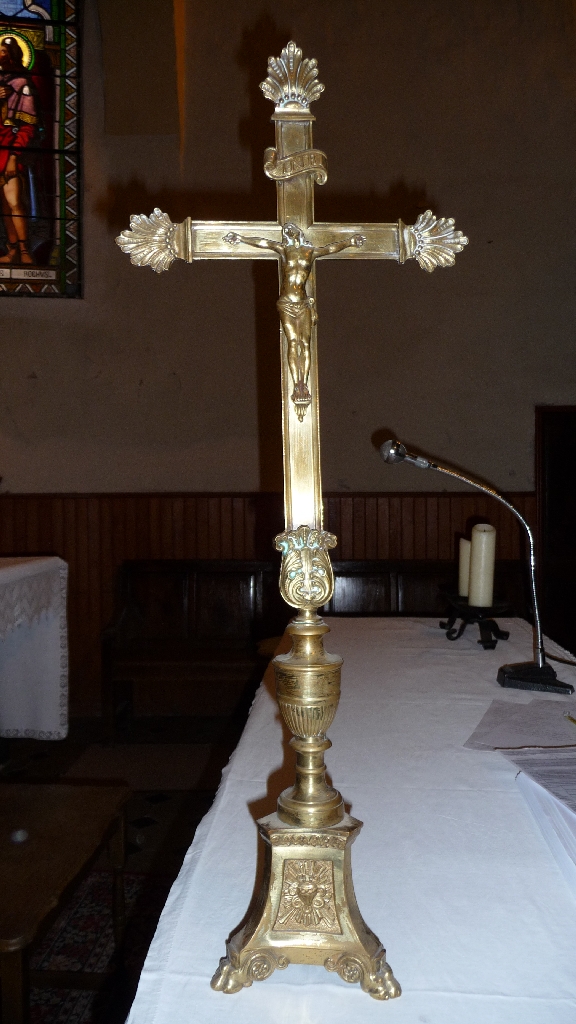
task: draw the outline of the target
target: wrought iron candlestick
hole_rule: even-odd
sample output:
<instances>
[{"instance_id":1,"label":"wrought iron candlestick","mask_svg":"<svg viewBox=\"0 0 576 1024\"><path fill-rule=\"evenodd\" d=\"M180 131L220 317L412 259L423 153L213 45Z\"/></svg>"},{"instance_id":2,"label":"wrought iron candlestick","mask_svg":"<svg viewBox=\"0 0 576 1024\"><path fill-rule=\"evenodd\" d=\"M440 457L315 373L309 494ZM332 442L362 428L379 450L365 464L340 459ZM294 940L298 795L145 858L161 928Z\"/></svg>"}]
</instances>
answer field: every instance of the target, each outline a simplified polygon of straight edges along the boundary
<instances>
[{"instance_id":1,"label":"wrought iron candlestick","mask_svg":"<svg viewBox=\"0 0 576 1024\"><path fill-rule=\"evenodd\" d=\"M189 218L176 225L157 208L150 217L133 215L130 226L116 241L137 265L165 271L175 259L276 259L279 264L280 292L277 304L280 322L284 466L285 530L274 540L282 555L280 590L286 602L298 611L287 630L293 640L291 652L274 658L278 701L284 720L294 735L291 744L296 753L296 783L278 799L277 812L257 822L267 853L261 893L247 922L232 934L211 986L231 994L293 963L319 964L381 1000L401 995L380 942L362 920L352 888L350 849L363 824L345 813L341 795L325 781L324 752L332 745L325 735L339 706L341 657L325 652L322 639L329 630L316 612L333 594L333 577L329 554L337 539L323 528L319 433L315 263L321 258L416 260L425 271L452 264L467 240L450 219L438 219L428 210L411 227L401 223L348 224L318 223L314 221L314 183L323 184L327 177L325 154L313 148L311 103L323 92L314 60L303 59L301 50L290 41L279 58L270 58L262 91L275 105L276 145L264 153L264 171L277 185L278 221L259 223L198 222Z\"/></svg>"},{"instance_id":2,"label":"wrought iron candlestick","mask_svg":"<svg viewBox=\"0 0 576 1024\"><path fill-rule=\"evenodd\" d=\"M447 621L439 623L440 628L446 631L447 640L455 641L461 638L468 624L477 624L479 628L480 638L477 642L486 650L495 649L498 640L508 640L510 632L500 629L495 620L495 616L503 615L510 609L507 601L494 601L490 607L471 606L467 598L455 593L449 588L441 587L440 592L449 604L450 609ZM459 627L455 626L457 619L461 619Z\"/></svg>"}]
</instances>

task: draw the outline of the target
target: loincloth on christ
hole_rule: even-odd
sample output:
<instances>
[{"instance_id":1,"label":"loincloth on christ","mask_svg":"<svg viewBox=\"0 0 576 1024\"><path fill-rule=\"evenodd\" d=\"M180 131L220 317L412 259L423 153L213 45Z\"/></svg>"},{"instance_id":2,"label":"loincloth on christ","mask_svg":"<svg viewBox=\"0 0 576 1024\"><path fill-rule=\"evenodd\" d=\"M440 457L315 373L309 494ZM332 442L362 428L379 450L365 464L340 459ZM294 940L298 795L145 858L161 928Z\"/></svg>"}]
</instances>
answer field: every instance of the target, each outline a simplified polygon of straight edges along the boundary
<instances>
[{"instance_id":1,"label":"loincloth on christ","mask_svg":"<svg viewBox=\"0 0 576 1024\"><path fill-rule=\"evenodd\" d=\"M285 296L280 296L276 304L278 310L281 315L287 316L291 319L297 322L309 311L311 315L312 324L317 321L317 316L314 297L306 297L304 300L294 301Z\"/></svg>"}]
</instances>

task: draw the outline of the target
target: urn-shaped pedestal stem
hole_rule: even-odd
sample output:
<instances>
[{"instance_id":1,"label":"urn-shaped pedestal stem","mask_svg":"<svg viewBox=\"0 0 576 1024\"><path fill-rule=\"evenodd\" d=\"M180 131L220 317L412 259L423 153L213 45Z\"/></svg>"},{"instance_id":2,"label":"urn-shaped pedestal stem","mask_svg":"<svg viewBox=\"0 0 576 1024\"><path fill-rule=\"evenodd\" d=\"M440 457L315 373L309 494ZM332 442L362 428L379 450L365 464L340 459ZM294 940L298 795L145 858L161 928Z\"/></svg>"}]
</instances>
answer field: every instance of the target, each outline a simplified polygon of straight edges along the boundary
<instances>
[{"instance_id":1,"label":"urn-shaped pedestal stem","mask_svg":"<svg viewBox=\"0 0 576 1024\"><path fill-rule=\"evenodd\" d=\"M325 735L336 713L340 695L340 673L342 660L339 656L326 653L323 646L323 637L330 629L314 611L302 609L286 630L292 638L292 651L274 659L278 703L284 720L294 735L291 744L296 752L296 784L280 795L278 802L278 815L285 823L306 827L332 826L343 819L344 807L340 793L326 783L324 753L332 744Z\"/></svg>"}]
</instances>

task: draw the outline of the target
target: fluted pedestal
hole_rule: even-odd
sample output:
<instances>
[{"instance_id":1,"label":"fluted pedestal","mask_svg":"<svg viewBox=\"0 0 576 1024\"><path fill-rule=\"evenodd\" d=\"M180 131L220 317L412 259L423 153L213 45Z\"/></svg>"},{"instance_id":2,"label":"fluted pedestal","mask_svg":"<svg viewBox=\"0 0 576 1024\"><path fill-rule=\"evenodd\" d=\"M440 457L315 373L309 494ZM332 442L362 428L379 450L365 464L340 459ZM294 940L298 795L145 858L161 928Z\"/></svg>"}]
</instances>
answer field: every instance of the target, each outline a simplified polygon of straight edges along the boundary
<instances>
[{"instance_id":1,"label":"fluted pedestal","mask_svg":"<svg viewBox=\"0 0 576 1024\"><path fill-rule=\"evenodd\" d=\"M265 866L261 889L246 923L232 934L211 984L216 990L234 994L292 963L317 964L337 973L346 982L359 983L364 991L376 999L390 999L402 993L387 962L381 942L364 923L356 902L351 873L351 847L363 824L345 813L341 794L326 783L324 753L331 745L325 734L336 713L340 695L341 658L324 652L323 637L330 630L313 609L302 609L286 630L292 637L292 651L274 658L278 701L284 720L294 734L291 744L296 751L296 784L278 797L278 812L260 820L257 825L265 847Z\"/></svg>"}]
</instances>

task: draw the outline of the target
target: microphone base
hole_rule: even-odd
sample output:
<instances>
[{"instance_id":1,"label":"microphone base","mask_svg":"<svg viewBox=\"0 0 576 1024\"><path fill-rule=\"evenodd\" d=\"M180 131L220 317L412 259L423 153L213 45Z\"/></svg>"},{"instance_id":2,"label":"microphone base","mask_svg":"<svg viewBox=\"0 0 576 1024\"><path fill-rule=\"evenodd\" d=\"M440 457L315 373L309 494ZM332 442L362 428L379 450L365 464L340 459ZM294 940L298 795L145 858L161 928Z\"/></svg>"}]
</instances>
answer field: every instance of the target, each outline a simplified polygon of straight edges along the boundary
<instances>
[{"instance_id":1,"label":"microphone base","mask_svg":"<svg viewBox=\"0 0 576 1024\"><path fill-rule=\"evenodd\" d=\"M571 684L563 683L557 679L555 670L547 662L541 667L535 662L504 664L499 670L497 676L497 682L503 687L558 693L564 695L574 694L574 688Z\"/></svg>"}]
</instances>

